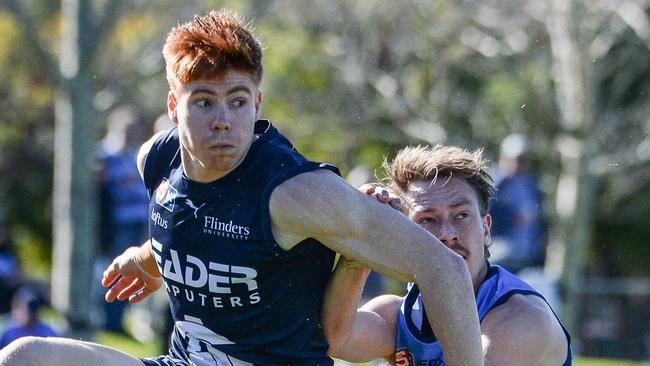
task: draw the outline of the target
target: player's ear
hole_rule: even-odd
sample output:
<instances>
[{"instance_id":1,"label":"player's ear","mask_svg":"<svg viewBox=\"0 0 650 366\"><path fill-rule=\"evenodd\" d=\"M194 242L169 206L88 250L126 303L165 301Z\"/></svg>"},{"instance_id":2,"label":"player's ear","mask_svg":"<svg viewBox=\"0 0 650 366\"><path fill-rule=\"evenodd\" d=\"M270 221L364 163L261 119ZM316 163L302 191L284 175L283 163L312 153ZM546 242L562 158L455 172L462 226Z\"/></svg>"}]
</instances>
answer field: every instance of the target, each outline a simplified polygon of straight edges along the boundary
<instances>
[{"instance_id":1,"label":"player's ear","mask_svg":"<svg viewBox=\"0 0 650 366\"><path fill-rule=\"evenodd\" d=\"M260 119L262 102L263 99L261 90L258 90L257 93L255 100L255 114L256 120Z\"/></svg>"},{"instance_id":2,"label":"player's ear","mask_svg":"<svg viewBox=\"0 0 650 366\"><path fill-rule=\"evenodd\" d=\"M178 124L178 120L176 108L177 108L177 103L176 98L171 89L168 93L167 104L168 111L168 115L170 119L173 123Z\"/></svg>"},{"instance_id":3,"label":"player's ear","mask_svg":"<svg viewBox=\"0 0 650 366\"><path fill-rule=\"evenodd\" d=\"M492 219L490 214L489 213L482 217L482 224L484 232L485 244L488 247L491 243L491 229Z\"/></svg>"}]
</instances>

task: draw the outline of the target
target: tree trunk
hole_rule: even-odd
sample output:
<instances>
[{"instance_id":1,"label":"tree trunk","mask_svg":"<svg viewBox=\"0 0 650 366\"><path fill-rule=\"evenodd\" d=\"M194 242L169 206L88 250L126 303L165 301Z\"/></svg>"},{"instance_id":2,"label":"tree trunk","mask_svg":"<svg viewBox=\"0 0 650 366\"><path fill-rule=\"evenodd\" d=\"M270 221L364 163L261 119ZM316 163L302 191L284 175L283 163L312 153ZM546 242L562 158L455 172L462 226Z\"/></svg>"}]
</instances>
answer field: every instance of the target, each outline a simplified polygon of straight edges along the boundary
<instances>
[{"instance_id":1,"label":"tree trunk","mask_svg":"<svg viewBox=\"0 0 650 366\"><path fill-rule=\"evenodd\" d=\"M97 116L92 101L92 84L88 56L86 52L88 39L82 36L87 29L84 23L88 21L88 4L86 0L63 0L62 4L63 22L63 45L61 51L60 69L62 78L57 89L55 105L55 156L54 169L53 236L54 241L52 283L52 305L66 316L72 336L86 337L91 329L90 317L91 301L91 286L96 280L93 272L97 243L96 226L97 200L95 192L94 159L96 146L95 125Z\"/></svg>"},{"instance_id":2,"label":"tree trunk","mask_svg":"<svg viewBox=\"0 0 650 366\"><path fill-rule=\"evenodd\" d=\"M562 318L565 325L576 341L578 334L577 311L580 307L579 289L584 285L583 272L585 259L593 228L593 216L592 211L597 181L589 172L590 159L594 151L594 143L589 139L593 116L593 103L591 67L586 49L576 33L579 14L576 10L577 0L552 0L547 24L553 53L553 75L556 87L557 101L560 108L562 132L557 141L558 150L562 158L562 166L558 182L556 202L556 231L552 233L547 262L547 272L563 284L563 300Z\"/></svg>"}]
</instances>

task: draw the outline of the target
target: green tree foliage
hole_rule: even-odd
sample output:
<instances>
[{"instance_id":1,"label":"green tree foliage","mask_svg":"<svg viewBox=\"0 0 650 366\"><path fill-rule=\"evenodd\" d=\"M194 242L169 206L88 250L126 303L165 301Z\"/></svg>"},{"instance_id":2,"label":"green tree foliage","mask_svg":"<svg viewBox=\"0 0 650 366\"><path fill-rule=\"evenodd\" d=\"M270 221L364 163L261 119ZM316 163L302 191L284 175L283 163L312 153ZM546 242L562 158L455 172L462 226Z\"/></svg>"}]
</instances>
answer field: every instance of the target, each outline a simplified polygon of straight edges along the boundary
<instances>
[{"instance_id":1,"label":"green tree foliage","mask_svg":"<svg viewBox=\"0 0 650 366\"><path fill-rule=\"evenodd\" d=\"M19 52L24 41L20 36L15 19L6 12L0 12L0 108L4 111L0 117L0 181L0 198L3 209L17 241L27 243L19 248L28 248L32 250L29 254L48 258L51 239L51 222L50 197L52 186L52 164L53 150L52 145L53 95L46 72L27 53Z\"/></svg>"},{"instance_id":2,"label":"green tree foliage","mask_svg":"<svg viewBox=\"0 0 650 366\"><path fill-rule=\"evenodd\" d=\"M550 183L558 164L554 141L559 121L551 74L552 54L544 24L545 8L532 2L433 2L413 0L398 3L374 0L360 2L341 0L329 2L277 0L259 3L243 1L227 4L256 22L257 32L266 46L265 113L294 138L300 150L316 158L336 162L347 170L360 163L376 168L382 160L375 152L389 153L403 144L444 142L485 147L493 154L500 139L514 130L532 135L536 153L547 158L538 162ZM48 191L52 145L46 143L52 134L53 108L52 78L34 55L10 12L0 12L0 54L5 126L0 134L3 170L3 194L12 218L19 225L25 225L43 244L48 243ZM600 160L593 164L602 172L626 172L647 160L647 127L645 121L648 75L647 38L641 25L627 26L623 10L611 5L601 5L584 13L583 39L591 32L591 49L598 54L594 64L598 94L595 115L599 121ZM181 6L169 1L152 3L126 2L107 39L103 42L94 68L95 106L101 112L125 100L136 100L150 120L164 111L166 85L160 52L167 28L194 15L225 4L220 1L192 1ZM44 44L55 55L58 47L59 7L54 3L40 8L35 1L26 1L25 6ZM621 205L648 185L633 185L635 190L615 189L616 181L604 187ZM19 203L19 197L38 197L29 208ZM612 143L611 135L619 135L621 143ZM544 190L553 194L554 184L547 184ZM634 173L627 180L640 181Z\"/></svg>"}]
</instances>

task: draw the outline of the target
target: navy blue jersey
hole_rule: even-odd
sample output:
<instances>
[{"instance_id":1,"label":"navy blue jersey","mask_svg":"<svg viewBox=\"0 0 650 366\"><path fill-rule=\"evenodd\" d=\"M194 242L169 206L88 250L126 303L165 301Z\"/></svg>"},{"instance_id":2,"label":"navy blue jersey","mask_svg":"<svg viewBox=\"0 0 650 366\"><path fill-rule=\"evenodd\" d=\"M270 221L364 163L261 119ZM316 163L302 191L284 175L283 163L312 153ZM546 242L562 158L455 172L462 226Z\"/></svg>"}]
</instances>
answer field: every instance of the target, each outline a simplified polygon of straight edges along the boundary
<instances>
[{"instance_id":1,"label":"navy blue jersey","mask_svg":"<svg viewBox=\"0 0 650 366\"><path fill-rule=\"evenodd\" d=\"M444 366L445 364L441 346L430 329L419 290L417 285L409 284L409 291L402 304L398 318L396 346L396 364L404 366L414 365L419 366ZM538 296L546 301L542 295L518 277L499 266L489 265L487 274L476 295L476 299L478 310L479 320L482 321L489 311L504 303L513 295L518 294ZM570 347L570 336L560 322L566 336L568 348L567 358L562 366L570 366L572 362Z\"/></svg>"},{"instance_id":2,"label":"navy blue jersey","mask_svg":"<svg viewBox=\"0 0 650 366\"><path fill-rule=\"evenodd\" d=\"M328 346L323 337L319 322L324 290L331 273L335 253L313 239L307 239L287 252L279 247L272 234L269 213L269 198L274 188L298 174L319 169L328 169L338 174L335 166L309 161L297 152L288 140L267 121L256 121L255 133L260 137L253 142L244 160L230 174L210 183L199 183L188 179L184 174L180 157L178 133L174 128L156 140L146 160L144 178L150 197L150 231L153 251L167 290L175 323L171 353L173 358L199 365L216 365L219 351L248 363L269 365L308 364L332 365L332 361L326 355Z\"/></svg>"}]
</instances>

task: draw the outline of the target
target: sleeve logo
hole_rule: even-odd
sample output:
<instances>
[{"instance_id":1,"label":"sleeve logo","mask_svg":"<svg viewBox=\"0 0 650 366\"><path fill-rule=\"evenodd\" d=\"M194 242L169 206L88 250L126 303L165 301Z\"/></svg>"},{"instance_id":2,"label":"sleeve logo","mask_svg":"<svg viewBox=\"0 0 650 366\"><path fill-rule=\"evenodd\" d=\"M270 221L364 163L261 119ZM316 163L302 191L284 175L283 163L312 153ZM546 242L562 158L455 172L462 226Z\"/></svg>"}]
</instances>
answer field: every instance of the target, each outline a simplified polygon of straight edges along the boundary
<instances>
[{"instance_id":1,"label":"sleeve logo","mask_svg":"<svg viewBox=\"0 0 650 366\"><path fill-rule=\"evenodd\" d=\"M170 212L173 212L176 198L178 194L176 189L170 185L168 180L164 178L163 180L156 189L156 203Z\"/></svg>"}]
</instances>

